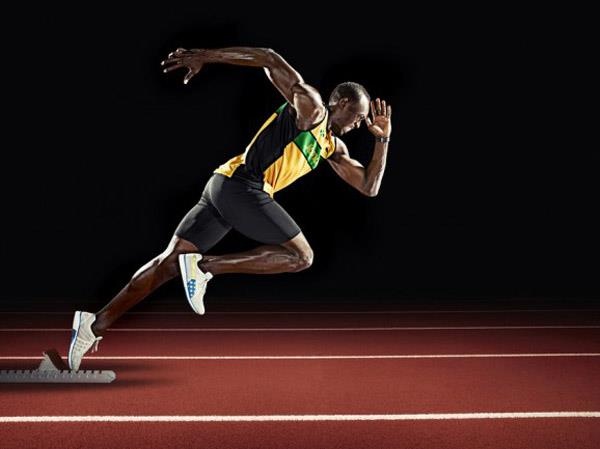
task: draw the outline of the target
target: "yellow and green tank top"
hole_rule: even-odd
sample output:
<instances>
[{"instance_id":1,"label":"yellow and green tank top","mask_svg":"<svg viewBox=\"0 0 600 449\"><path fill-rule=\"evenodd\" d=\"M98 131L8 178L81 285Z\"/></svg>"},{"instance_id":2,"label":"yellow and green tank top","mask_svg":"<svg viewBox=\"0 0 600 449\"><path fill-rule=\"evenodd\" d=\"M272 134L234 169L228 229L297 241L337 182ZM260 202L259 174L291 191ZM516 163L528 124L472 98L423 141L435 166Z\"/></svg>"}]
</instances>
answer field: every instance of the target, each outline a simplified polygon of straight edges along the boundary
<instances>
[{"instance_id":1,"label":"yellow and green tank top","mask_svg":"<svg viewBox=\"0 0 600 449\"><path fill-rule=\"evenodd\" d=\"M263 183L263 190L271 196L276 192L288 186L299 178L315 169L322 158L329 158L335 149L335 139L331 132L327 132L328 111L322 121L309 130L302 131L297 128L295 120L295 111L288 103L284 103L265 122L246 148L245 152L234 157L218 168L214 172L230 177L234 175Z\"/></svg>"}]
</instances>

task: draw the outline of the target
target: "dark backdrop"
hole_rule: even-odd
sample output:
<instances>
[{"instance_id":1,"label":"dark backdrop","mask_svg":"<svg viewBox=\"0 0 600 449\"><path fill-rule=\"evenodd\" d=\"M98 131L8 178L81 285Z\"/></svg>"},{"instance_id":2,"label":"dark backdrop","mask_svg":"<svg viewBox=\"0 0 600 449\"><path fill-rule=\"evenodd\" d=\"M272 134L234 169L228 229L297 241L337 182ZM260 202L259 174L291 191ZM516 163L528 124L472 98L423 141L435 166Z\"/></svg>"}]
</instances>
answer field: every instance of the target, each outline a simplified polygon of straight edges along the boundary
<instances>
[{"instance_id":1,"label":"dark backdrop","mask_svg":"<svg viewBox=\"0 0 600 449\"><path fill-rule=\"evenodd\" d=\"M566 106L580 91L588 60L567 43L574 35L535 12L450 7L424 10L398 5L396 14L383 4L281 6L223 4L186 6L164 1L162 6L89 6L81 10L54 5L27 10L10 18L3 65L10 80L4 87L2 262L2 298L43 297L110 298L141 264L163 250L179 220L198 198L211 170L244 148L262 122L283 101L260 69L210 65L186 87L181 82L182 74L163 75L159 63L174 47L265 46L279 51L325 98L337 83L351 79L365 84L373 96L385 98L393 105L393 131L386 174L379 197L366 199L336 178L327 163L277 195L277 200L296 218L317 254L310 271L274 276L227 275L210 284L213 296L307 297L550 296L586 297L598 295L598 152L570 124L579 109ZM368 163L373 143L364 127L345 138L353 156ZM233 232L213 250L218 253L250 248L254 243ZM181 294L178 281L164 287L158 295ZM586 28L576 30L582 43Z\"/></svg>"}]
</instances>

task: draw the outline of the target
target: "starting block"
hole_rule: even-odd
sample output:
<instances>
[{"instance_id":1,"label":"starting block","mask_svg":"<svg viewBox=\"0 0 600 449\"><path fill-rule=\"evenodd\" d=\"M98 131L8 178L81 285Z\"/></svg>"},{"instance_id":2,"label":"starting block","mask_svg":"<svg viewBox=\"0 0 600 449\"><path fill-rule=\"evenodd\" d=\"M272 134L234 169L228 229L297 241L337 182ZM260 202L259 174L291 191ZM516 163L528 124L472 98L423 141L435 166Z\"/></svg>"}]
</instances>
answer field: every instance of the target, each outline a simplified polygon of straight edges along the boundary
<instances>
[{"instance_id":1,"label":"starting block","mask_svg":"<svg viewBox=\"0 0 600 449\"><path fill-rule=\"evenodd\" d=\"M50 349L43 352L44 357L37 370L0 370L0 383L110 383L116 379L116 375L114 371L85 370L70 370L68 366L62 359L56 349Z\"/></svg>"}]
</instances>

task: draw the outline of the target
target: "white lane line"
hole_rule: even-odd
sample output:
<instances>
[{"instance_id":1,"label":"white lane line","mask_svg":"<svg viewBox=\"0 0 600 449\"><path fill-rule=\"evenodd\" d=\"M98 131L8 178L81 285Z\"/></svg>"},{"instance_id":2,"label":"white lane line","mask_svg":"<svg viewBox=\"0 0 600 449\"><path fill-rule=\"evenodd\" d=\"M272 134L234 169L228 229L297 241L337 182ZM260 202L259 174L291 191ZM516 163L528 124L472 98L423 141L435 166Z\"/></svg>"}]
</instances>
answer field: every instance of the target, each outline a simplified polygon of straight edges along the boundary
<instances>
[{"instance_id":1,"label":"white lane line","mask_svg":"<svg viewBox=\"0 0 600 449\"><path fill-rule=\"evenodd\" d=\"M552 312L568 313L587 312L600 312L600 309L504 309L500 310L405 310L371 311L232 311L226 312L222 311L210 312L210 315L353 315L406 314L459 314L463 313L470 314L487 313L485 314L500 313L529 313ZM74 310L65 312L49 311L0 311L0 315L4 314L21 315L73 315ZM189 312L182 311L148 312L129 312L124 315L186 315L195 316L194 312L190 310Z\"/></svg>"},{"instance_id":2,"label":"white lane line","mask_svg":"<svg viewBox=\"0 0 600 449\"><path fill-rule=\"evenodd\" d=\"M379 355L268 355L232 356L95 356L85 357L86 360L328 360L361 359L451 359L474 358L530 358L537 357L541 358L546 357L600 357L600 353L512 353L508 354L429 354L387 355L385 354ZM0 360L27 360L40 359L40 356L1 356Z\"/></svg>"},{"instance_id":3,"label":"white lane line","mask_svg":"<svg viewBox=\"0 0 600 449\"><path fill-rule=\"evenodd\" d=\"M98 415L66 416L0 416L0 423L35 423L58 422L273 422L328 421L401 421L424 420L460 420L483 419L511 419L556 418L600 418L600 411L562 411L560 412L506 412L500 413L492 412L470 413L420 414L342 414L298 415L150 415Z\"/></svg>"},{"instance_id":4,"label":"white lane line","mask_svg":"<svg viewBox=\"0 0 600 449\"><path fill-rule=\"evenodd\" d=\"M544 325L540 326L446 326L424 327L337 327L315 328L117 328L109 329L108 332L300 332L323 331L419 331L442 330L513 330L536 329L600 329L600 325ZM1 328L0 332L71 332L71 328Z\"/></svg>"}]
</instances>

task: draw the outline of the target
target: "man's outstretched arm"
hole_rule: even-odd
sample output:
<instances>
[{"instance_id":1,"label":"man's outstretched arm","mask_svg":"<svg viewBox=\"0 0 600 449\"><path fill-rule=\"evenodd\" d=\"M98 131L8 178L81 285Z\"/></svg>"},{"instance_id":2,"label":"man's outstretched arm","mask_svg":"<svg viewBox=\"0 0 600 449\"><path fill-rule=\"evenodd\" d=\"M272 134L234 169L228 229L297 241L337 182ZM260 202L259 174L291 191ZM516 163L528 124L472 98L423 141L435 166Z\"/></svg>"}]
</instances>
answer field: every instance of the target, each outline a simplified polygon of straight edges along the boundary
<instances>
[{"instance_id":1,"label":"man's outstretched arm","mask_svg":"<svg viewBox=\"0 0 600 449\"><path fill-rule=\"evenodd\" d=\"M169 54L167 59L160 63L165 66L164 73L181 68L189 69L183 80L185 85L201 70L204 64L211 63L220 63L263 68L271 82L294 108L298 116L298 126L302 129L307 129L324 118L325 111L320 95L316 89L305 83L300 74L287 63L284 58L271 49L250 47L231 47L219 49L194 49L188 50L180 48Z\"/></svg>"},{"instance_id":2,"label":"man's outstretched arm","mask_svg":"<svg viewBox=\"0 0 600 449\"><path fill-rule=\"evenodd\" d=\"M352 158L345 143L340 139L336 137L336 151L327 159L333 169L342 179L365 195L372 197L378 194L385 169L390 135L391 135L391 107L379 99L371 102L371 111L372 119L366 117L366 123L370 132L375 136L376 142L371 160L366 168L358 161Z\"/></svg>"}]
</instances>

